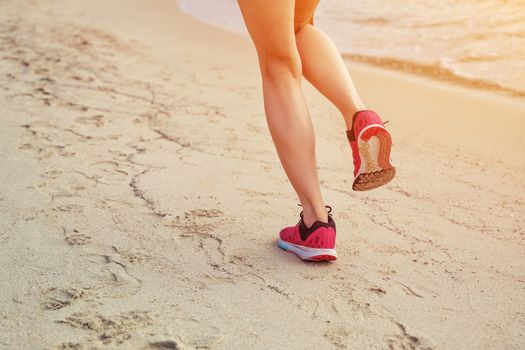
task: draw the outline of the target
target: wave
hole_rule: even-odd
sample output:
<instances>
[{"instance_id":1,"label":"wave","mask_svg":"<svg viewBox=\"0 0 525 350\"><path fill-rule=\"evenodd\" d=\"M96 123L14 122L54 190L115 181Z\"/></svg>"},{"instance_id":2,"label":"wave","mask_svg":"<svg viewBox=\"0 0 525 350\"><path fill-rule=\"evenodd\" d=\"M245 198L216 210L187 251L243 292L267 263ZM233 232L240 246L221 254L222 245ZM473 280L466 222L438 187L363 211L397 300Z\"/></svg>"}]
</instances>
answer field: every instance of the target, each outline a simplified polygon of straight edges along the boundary
<instances>
[{"instance_id":1,"label":"wave","mask_svg":"<svg viewBox=\"0 0 525 350\"><path fill-rule=\"evenodd\" d=\"M467 77L457 72L452 68L446 67L439 64L430 64L422 63L391 57L386 57L372 56L359 54L343 53L342 55L345 60L367 64L378 67L392 70L405 72L419 76L423 76L437 80L460 85L471 88L481 89L504 94L515 97L525 97L525 91L514 89L492 81L478 78Z\"/></svg>"}]
</instances>

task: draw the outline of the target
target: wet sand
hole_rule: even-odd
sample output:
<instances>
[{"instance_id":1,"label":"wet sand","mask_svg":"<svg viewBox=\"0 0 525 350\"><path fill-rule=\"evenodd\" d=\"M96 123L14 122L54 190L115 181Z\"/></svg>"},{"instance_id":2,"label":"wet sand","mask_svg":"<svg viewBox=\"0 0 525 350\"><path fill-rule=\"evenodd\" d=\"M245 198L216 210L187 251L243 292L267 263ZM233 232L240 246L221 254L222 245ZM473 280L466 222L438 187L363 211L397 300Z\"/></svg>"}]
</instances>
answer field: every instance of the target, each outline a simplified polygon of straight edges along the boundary
<instances>
[{"instance_id":1,"label":"wet sand","mask_svg":"<svg viewBox=\"0 0 525 350\"><path fill-rule=\"evenodd\" d=\"M255 52L248 40L206 25L180 13L174 1L52 1L45 3L11 0L0 3L0 65L2 122L0 126L0 294L0 348L99 349L249 349L360 349L519 349L525 346L525 244L524 199L525 101L353 63L348 65L365 102L385 118L395 139L393 159L399 169L395 181L380 190L362 193L351 191L352 163L342 119L334 108L305 82L305 93L315 123L322 190L337 222L339 259L334 263L305 263L278 248L275 240L280 227L298 222L299 203L278 161L264 118Z\"/></svg>"}]
</instances>

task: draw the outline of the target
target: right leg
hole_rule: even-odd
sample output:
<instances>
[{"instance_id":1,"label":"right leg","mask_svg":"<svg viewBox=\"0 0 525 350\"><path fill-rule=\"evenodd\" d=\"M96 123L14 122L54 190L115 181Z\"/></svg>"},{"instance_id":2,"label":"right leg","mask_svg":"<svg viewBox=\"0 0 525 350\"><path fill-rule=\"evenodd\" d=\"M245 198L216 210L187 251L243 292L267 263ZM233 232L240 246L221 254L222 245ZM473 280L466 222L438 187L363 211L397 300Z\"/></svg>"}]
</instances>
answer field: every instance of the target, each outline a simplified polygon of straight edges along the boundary
<instances>
[{"instance_id":1,"label":"right leg","mask_svg":"<svg viewBox=\"0 0 525 350\"><path fill-rule=\"evenodd\" d=\"M301 89L302 66L294 35L294 16L295 0L238 0L247 28L257 50L263 84L264 104L268 126L279 157L285 171L292 185L297 193L303 209L303 221L308 227L317 219L327 223L328 217L321 194L317 169L315 150L315 140L313 126Z\"/></svg>"}]
</instances>

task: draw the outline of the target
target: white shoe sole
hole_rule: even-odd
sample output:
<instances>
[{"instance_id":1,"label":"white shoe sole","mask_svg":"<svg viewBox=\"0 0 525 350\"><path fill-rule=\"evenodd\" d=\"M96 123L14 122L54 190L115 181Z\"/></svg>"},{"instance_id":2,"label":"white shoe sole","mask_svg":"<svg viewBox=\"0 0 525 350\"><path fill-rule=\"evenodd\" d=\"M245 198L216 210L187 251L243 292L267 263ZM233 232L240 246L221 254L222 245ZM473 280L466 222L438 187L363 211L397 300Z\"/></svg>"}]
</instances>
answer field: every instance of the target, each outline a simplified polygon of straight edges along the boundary
<instances>
[{"instance_id":1,"label":"white shoe sole","mask_svg":"<svg viewBox=\"0 0 525 350\"><path fill-rule=\"evenodd\" d=\"M284 241L279 238L278 241L278 245L281 249L295 253L300 259L310 261L335 260L337 259L337 254L335 249L329 249L313 248L299 245Z\"/></svg>"},{"instance_id":2,"label":"white shoe sole","mask_svg":"<svg viewBox=\"0 0 525 350\"><path fill-rule=\"evenodd\" d=\"M357 191L365 191L377 188L391 181L395 176L396 170L390 157L391 145L391 137L388 131L382 125L376 124L371 124L362 130L358 137L358 145L361 162L360 168L354 179L353 189ZM361 137L368 131L372 132L372 136L368 136L368 139L365 140Z\"/></svg>"}]
</instances>

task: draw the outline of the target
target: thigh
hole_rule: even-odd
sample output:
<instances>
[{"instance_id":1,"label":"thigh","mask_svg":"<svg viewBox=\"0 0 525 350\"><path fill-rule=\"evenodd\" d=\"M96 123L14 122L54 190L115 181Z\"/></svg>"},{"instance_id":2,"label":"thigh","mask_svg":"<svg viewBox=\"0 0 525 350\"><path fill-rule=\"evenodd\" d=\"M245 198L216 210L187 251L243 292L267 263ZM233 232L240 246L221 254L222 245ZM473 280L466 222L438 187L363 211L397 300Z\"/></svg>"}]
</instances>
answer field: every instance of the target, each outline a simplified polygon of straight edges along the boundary
<instances>
[{"instance_id":1,"label":"thigh","mask_svg":"<svg viewBox=\"0 0 525 350\"><path fill-rule=\"evenodd\" d=\"M297 50L295 41L294 22L295 0L238 0L239 5L248 31L257 50L259 58L263 60L269 56L280 55L290 55L290 53Z\"/></svg>"},{"instance_id":2,"label":"thigh","mask_svg":"<svg viewBox=\"0 0 525 350\"><path fill-rule=\"evenodd\" d=\"M320 0L296 0L295 6L294 19L294 31L296 32L300 30L305 24L309 23L313 25L313 19L316 8Z\"/></svg>"}]
</instances>

